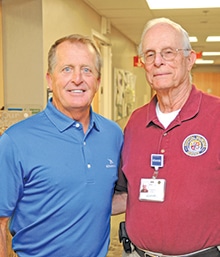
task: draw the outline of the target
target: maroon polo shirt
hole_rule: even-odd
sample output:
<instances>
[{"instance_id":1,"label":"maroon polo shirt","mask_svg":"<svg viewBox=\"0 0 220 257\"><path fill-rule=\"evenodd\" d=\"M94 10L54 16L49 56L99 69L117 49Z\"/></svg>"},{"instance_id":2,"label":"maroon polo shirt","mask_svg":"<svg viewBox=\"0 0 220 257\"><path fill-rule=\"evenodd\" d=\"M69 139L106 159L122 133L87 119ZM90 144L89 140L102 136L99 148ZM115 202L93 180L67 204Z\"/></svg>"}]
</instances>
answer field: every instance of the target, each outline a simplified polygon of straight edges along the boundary
<instances>
[{"instance_id":1,"label":"maroon polo shirt","mask_svg":"<svg viewBox=\"0 0 220 257\"><path fill-rule=\"evenodd\" d=\"M193 87L190 96L173 122L165 129L156 116L156 95L150 103L134 111L125 129L125 138L122 156L122 166L123 174L119 174L119 180L115 189L128 190L128 201L126 215L126 228L131 241L139 248L170 255L185 254L212 246L220 245L220 224L219 220L220 214L220 99L202 92ZM141 178L151 178L155 169L151 165L151 154L164 154L164 166L160 168L158 178L166 180L165 201L161 202L141 201L139 199Z\"/></svg>"}]
</instances>

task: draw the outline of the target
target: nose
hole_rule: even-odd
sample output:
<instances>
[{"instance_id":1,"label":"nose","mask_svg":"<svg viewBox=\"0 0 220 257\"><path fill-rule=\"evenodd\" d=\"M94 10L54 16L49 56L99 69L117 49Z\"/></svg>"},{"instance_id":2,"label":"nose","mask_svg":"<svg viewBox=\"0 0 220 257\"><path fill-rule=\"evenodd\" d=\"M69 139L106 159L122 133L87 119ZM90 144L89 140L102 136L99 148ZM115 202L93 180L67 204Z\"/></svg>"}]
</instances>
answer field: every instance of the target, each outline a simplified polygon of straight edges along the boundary
<instances>
[{"instance_id":1,"label":"nose","mask_svg":"<svg viewBox=\"0 0 220 257\"><path fill-rule=\"evenodd\" d=\"M155 55L154 63L156 66L160 66L160 65L164 64L164 60L162 56L161 52L156 52Z\"/></svg>"},{"instance_id":2,"label":"nose","mask_svg":"<svg viewBox=\"0 0 220 257\"><path fill-rule=\"evenodd\" d=\"M72 71L72 75L71 79L73 83L77 85L81 84L82 80L83 82L83 77L80 69L74 69L73 73Z\"/></svg>"}]
</instances>

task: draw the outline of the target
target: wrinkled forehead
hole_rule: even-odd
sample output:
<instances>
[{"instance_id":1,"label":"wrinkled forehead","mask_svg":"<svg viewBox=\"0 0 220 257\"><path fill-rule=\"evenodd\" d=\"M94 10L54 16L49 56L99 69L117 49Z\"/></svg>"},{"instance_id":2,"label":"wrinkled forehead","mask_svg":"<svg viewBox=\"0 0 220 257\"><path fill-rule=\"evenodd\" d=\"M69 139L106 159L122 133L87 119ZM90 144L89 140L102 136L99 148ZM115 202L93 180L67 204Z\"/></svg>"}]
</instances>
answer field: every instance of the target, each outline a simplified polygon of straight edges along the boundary
<instances>
[{"instance_id":1,"label":"wrinkled forehead","mask_svg":"<svg viewBox=\"0 0 220 257\"><path fill-rule=\"evenodd\" d=\"M147 31L143 39L143 50L150 49L162 48L169 47L176 47L174 48L182 47L183 43L183 38L182 34L180 30L174 27L169 24L164 23L160 23L153 26L148 30Z\"/></svg>"}]
</instances>

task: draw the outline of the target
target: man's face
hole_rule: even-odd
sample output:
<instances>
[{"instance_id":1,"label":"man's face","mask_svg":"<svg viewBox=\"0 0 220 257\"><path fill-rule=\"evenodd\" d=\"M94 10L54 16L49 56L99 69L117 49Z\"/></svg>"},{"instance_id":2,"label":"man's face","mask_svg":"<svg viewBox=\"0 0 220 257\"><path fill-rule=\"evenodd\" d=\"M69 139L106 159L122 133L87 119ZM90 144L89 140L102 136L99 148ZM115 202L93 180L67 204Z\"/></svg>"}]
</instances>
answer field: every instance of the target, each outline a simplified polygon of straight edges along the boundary
<instances>
[{"instance_id":1,"label":"man's face","mask_svg":"<svg viewBox=\"0 0 220 257\"><path fill-rule=\"evenodd\" d=\"M47 78L48 84L50 88L53 92L53 103L56 107L59 110L68 116L72 118L73 114L77 112L88 112L93 98L99 87L100 81L98 73L95 66L96 62L96 57L94 49L83 44L78 42L76 43L71 43L67 41L58 45L56 52L56 63L54 68L51 74L47 74Z\"/></svg>"},{"instance_id":2,"label":"man's face","mask_svg":"<svg viewBox=\"0 0 220 257\"><path fill-rule=\"evenodd\" d=\"M171 88L178 87L184 83L189 80L189 72L191 69L194 62L194 58L191 58L194 51L189 51L189 56L185 57L183 51L178 51L174 59L170 61L164 60L160 53L164 49L183 49L183 41L181 34L169 25L167 24L158 24L151 28L146 34L144 38L143 45L143 52L150 50L156 51L155 60L151 63L145 63L144 67L146 72L146 77L149 83L153 89L157 91Z\"/></svg>"}]
</instances>

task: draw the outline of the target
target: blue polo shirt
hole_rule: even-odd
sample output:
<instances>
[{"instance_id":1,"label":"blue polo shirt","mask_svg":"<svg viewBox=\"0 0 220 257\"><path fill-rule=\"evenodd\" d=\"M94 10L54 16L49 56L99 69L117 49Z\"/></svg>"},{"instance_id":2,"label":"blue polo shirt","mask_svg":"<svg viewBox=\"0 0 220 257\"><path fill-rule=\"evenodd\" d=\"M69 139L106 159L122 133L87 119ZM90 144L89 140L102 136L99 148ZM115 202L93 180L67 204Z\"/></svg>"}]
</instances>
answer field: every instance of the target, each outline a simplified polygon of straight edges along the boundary
<instances>
[{"instance_id":1,"label":"blue polo shirt","mask_svg":"<svg viewBox=\"0 0 220 257\"><path fill-rule=\"evenodd\" d=\"M0 138L0 216L11 217L10 230L13 236L13 248L20 257L34 256L39 257L62 257L104 257L107 253L109 242L111 207L111 201L114 189L120 157L120 152L123 142L123 135L119 125L91 111L91 119L88 131L84 134L82 126L79 122L73 120L58 111L49 100L45 110L10 127Z\"/></svg>"}]
</instances>

